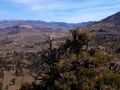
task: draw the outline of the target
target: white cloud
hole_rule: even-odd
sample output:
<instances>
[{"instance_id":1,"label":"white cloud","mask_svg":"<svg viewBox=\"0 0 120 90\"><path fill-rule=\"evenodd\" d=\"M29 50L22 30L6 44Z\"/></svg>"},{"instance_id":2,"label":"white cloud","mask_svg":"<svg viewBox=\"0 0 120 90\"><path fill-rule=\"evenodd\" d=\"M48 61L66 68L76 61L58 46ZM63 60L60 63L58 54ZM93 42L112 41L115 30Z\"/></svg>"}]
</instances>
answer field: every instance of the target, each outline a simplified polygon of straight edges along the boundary
<instances>
[{"instance_id":1,"label":"white cloud","mask_svg":"<svg viewBox=\"0 0 120 90\"><path fill-rule=\"evenodd\" d=\"M36 0L11 0L12 2L25 4L30 4L34 2L36 2Z\"/></svg>"},{"instance_id":2,"label":"white cloud","mask_svg":"<svg viewBox=\"0 0 120 90\"><path fill-rule=\"evenodd\" d=\"M84 1L85 2L80 2L77 0L76 1L78 2L75 2L71 0L43 0L45 1L41 0L10 0L13 2L22 4L26 4L26 5L30 6L31 10L58 10L56 9L60 10L64 10L65 9L66 10L67 9L82 8L91 6L98 5L102 2L98 0L97 1L95 0L92 1L94 2L92 2L88 0Z\"/></svg>"},{"instance_id":3,"label":"white cloud","mask_svg":"<svg viewBox=\"0 0 120 90\"><path fill-rule=\"evenodd\" d=\"M118 0L108 1L110 0L9 0L12 1L14 3L26 6L23 8L21 7L23 10L24 11L32 13L31 15L33 16L30 16L35 18L33 19L40 19L38 18L48 21L57 21L74 22L91 21L95 20L99 20L108 16L118 11L120 7L120 1Z\"/></svg>"}]
</instances>

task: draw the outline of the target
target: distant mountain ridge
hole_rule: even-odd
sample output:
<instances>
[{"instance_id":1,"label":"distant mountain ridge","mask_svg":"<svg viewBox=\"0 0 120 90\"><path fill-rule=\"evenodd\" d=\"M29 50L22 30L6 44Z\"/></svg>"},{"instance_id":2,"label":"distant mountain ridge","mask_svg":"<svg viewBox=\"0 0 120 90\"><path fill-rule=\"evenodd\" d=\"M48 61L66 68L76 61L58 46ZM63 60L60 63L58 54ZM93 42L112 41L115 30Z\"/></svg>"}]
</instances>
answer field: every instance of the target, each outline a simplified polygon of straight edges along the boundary
<instances>
[{"instance_id":1,"label":"distant mountain ridge","mask_svg":"<svg viewBox=\"0 0 120 90\"><path fill-rule=\"evenodd\" d=\"M93 32L97 33L98 34L109 34L107 35L115 34L120 35L120 12L118 12L110 16L108 16L108 17L97 22L95 22L86 26L85 26L81 28L86 28L92 31Z\"/></svg>"},{"instance_id":2,"label":"distant mountain ridge","mask_svg":"<svg viewBox=\"0 0 120 90\"><path fill-rule=\"evenodd\" d=\"M9 27L19 26L24 25L29 25L35 28L47 28L62 29L62 30L65 29L63 30L68 29L66 30L79 27L87 25L93 23L92 21L79 23L72 23L58 22L47 22L40 20L18 20L14 19L16 20L12 19L10 20L0 20L0 29L1 29Z\"/></svg>"},{"instance_id":3,"label":"distant mountain ridge","mask_svg":"<svg viewBox=\"0 0 120 90\"><path fill-rule=\"evenodd\" d=\"M4 52L15 51L34 51L41 50L41 46L46 47L48 46L44 46L44 42L48 39L49 35L50 37L55 39L56 40L55 43L58 43L63 40L69 36L69 30L73 28L86 28L95 33L99 35L111 35L115 34L120 35L120 12L119 12L115 14L107 17L107 18L101 20L96 22L92 22L74 23L56 22L47 22L40 20L18 20L14 19L8 20L0 20L0 53Z\"/></svg>"}]
</instances>

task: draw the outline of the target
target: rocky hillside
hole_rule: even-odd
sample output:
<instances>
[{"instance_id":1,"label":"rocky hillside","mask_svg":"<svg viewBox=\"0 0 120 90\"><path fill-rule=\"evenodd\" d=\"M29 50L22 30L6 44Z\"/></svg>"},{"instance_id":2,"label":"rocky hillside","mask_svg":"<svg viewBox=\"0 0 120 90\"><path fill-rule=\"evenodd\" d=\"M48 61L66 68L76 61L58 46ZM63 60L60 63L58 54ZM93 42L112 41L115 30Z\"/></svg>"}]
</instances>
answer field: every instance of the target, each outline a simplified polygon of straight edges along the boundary
<instances>
[{"instance_id":1,"label":"rocky hillside","mask_svg":"<svg viewBox=\"0 0 120 90\"><path fill-rule=\"evenodd\" d=\"M95 22L91 24L84 27L82 28L87 28L91 30L91 31L96 33L99 34L109 34L107 35L116 34L120 34L120 12L117 13L106 18L101 20L102 21Z\"/></svg>"}]
</instances>

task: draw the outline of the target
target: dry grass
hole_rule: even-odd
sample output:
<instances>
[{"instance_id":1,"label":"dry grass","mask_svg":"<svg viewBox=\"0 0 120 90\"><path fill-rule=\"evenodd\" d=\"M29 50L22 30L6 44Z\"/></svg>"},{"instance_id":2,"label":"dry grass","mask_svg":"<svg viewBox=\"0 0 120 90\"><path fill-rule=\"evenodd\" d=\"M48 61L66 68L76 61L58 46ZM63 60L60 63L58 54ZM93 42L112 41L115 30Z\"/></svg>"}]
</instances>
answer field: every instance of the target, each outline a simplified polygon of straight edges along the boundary
<instances>
[{"instance_id":1,"label":"dry grass","mask_svg":"<svg viewBox=\"0 0 120 90\"><path fill-rule=\"evenodd\" d=\"M32 77L28 74L29 70L25 69L24 70L24 76L16 76L15 74L15 70L8 71L4 71L4 78L2 79L0 79L2 81L3 85L3 90L5 90L8 85L8 90L15 90L19 89L22 83L22 82L26 82L30 83L35 80L34 79L33 77ZM13 85L14 84L10 81L13 79L15 79L15 84Z\"/></svg>"}]
</instances>

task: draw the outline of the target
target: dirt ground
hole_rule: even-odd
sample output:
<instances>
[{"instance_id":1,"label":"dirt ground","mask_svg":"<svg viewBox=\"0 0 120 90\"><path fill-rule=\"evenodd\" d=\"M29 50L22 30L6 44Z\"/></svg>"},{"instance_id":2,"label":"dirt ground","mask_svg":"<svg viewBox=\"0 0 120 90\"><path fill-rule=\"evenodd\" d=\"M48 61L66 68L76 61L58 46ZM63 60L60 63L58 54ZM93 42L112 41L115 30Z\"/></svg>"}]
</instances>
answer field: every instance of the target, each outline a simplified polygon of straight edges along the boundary
<instances>
[{"instance_id":1,"label":"dirt ground","mask_svg":"<svg viewBox=\"0 0 120 90\"><path fill-rule=\"evenodd\" d=\"M7 86L8 88L8 90L16 90L20 89L20 87L22 83L22 82L26 82L30 83L35 80L34 79L34 78L28 74L29 70L24 69L24 76L16 76L15 74L15 70L5 71L4 72L4 77L2 78L0 78L1 83L2 81L3 86L3 90L7 90ZM10 81L13 79L15 79L15 84L12 84L14 83Z\"/></svg>"}]
</instances>

